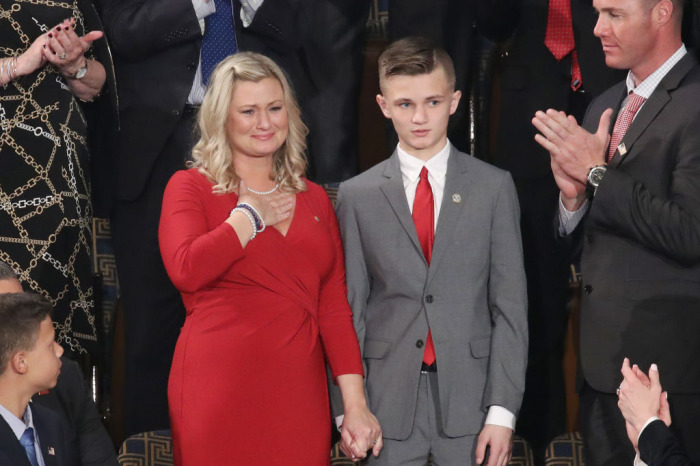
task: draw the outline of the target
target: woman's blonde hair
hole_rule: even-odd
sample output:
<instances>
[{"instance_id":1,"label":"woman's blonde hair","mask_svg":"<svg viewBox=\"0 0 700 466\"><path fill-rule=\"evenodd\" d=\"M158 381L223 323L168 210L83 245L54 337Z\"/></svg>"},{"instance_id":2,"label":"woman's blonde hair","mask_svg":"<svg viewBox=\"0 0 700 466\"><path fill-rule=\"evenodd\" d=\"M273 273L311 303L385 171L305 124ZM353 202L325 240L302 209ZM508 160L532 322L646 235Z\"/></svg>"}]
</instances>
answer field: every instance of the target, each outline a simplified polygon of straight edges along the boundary
<instances>
[{"instance_id":1,"label":"woman's blonde hair","mask_svg":"<svg viewBox=\"0 0 700 466\"><path fill-rule=\"evenodd\" d=\"M307 128L301 119L300 110L289 82L281 68L272 60L260 54L249 52L242 52L227 57L215 69L198 115L199 139L194 147L192 155L193 161L187 165L197 168L214 183L213 192L220 194L229 193L236 189L240 180L234 170L232 156L227 137L226 125L232 96L238 82L259 82L266 78L275 78L282 86L288 119L289 132L286 140L273 156L273 169L272 178L278 181L280 188L288 192L303 192L306 188L303 178L307 167L307 160L305 155Z\"/></svg>"}]
</instances>

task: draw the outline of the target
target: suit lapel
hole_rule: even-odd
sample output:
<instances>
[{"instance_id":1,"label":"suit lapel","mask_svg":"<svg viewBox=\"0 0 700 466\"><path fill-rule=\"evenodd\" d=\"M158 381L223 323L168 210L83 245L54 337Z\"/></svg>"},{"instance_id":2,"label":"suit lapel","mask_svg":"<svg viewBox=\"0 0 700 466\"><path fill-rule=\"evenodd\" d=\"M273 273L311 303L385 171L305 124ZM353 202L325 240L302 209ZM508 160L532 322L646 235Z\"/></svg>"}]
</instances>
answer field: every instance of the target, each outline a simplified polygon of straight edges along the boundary
<instances>
[{"instance_id":1,"label":"suit lapel","mask_svg":"<svg viewBox=\"0 0 700 466\"><path fill-rule=\"evenodd\" d=\"M56 455L62 452L56 450L61 447L57 444L56 433L47 422L42 412L43 408L37 405L30 404L30 409L32 410L33 422L37 432L42 455L46 466L54 466L59 464Z\"/></svg>"},{"instance_id":2,"label":"suit lapel","mask_svg":"<svg viewBox=\"0 0 700 466\"><path fill-rule=\"evenodd\" d=\"M609 166L615 167L627 158L632 159L637 155L632 149L634 144L671 99L670 93L678 87L682 79L690 70L694 66L695 61L689 52L675 65L661 81L648 100L642 107L622 139L620 145L625 148L625 152L621 154L617 148Z\"/></svg>"},{"instance_id":3,"label":"suit lapel","mask_svg":"<svg viewBox=\"0 0 700 466\"><path fill-rule=\"evenodd\" d=\"M464 175L467 173L466 155L461 155L454 146L451 146L446 175L445 186L435 234L435 239L430 267L428 275L428 284L438 267L441 260L449 246L458 219L468 198L468 177Z\"/></svg>"},{"instance_id":4,"label":"suit lapel","mask_svg":"<svg viewBox=\"0 0 700 466\"><path fill-rule=\"evenodd\" d=\"M398 154L396 150L388 160L383 172L384 180L380 187L384 195L391 206L397 218L412 242L417 252L425 262L427 267L427 262L424 257L409 208L404 187L399 164Z\"/></svg>"},{"instance_id":5,"label":"suit lapel","mask_svg":"<svg viewBox=\"0 0 700 466\"><path fill-rule=\"evenodd\" d=\"M5 457L12 461L9 464L20 466L31 466L24 449L7 422L0 415L0 459Z\"/></svg>"}]
</instances>

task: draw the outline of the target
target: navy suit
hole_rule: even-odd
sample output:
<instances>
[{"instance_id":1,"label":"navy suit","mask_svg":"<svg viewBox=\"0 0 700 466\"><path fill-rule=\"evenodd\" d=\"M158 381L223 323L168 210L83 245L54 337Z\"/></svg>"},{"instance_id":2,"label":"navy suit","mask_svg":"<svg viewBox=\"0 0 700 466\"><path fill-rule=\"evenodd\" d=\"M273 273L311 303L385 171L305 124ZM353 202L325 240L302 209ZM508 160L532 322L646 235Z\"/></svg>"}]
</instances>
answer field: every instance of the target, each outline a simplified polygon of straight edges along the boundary
<instances>
[{"instance_id":1,"label":"navy suit","mask_svg":"<svg viewBox=\"0 0 700 466\"><path fill-rule=\"evenodd\" d=\"M78 460L76 446L70 439L70 429L60 415L49 409L35 404L30 404L34 424L41 448L43 458L46 466L76 466L80 464ZM23 447L6 421L0 415L0 466L31 466L25 451Z\"/></svg>"}]
</instances>

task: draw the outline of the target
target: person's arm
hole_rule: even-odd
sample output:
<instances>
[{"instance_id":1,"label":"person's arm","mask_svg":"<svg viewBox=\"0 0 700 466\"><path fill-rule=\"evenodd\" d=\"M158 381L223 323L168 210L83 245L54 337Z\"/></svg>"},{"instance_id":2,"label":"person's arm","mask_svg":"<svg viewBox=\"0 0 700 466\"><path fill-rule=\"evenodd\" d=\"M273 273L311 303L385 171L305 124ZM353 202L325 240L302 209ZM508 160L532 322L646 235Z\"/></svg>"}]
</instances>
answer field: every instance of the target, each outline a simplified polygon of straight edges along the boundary
<instances>
[{"instance_id":1,"label":"person's arm","mask_svg":"<svg viewBox=\"0 0 700 466\"><path fill-rule=\"evenodd\" d=\"M376 419L369 409L364 391L363 370L359 347L352 319L352 312L348 304L342 243L337 220L330 201L323 190L318 195L324 207L323 221L327 224L334 243L334 250L335 259L332 270L323 284L319 304L319 321L321 336L333 379L337 384L342 397L344 419L341 431L341 448L349 456L358 460L365 457L367 449L372 449L376 457L382 447L381 430Z\"/></svg>"},{"instance_id":2,"label":"person's arm","mask_svg":"<svg viewBox=\"0 0 700 466\"><path fill-rule=\"evenodd\" d=\"M638 447L641 460L649 465L668 466L693 466L693 464L682 447L679 440L661 420L655 420L643 429L638 441Z\"/></svg>"},{"instance_id":3,"label":"person's arm","mask_svg":"<svg viewBox=\"0 0 700 466\"><path fill-rule=\"evenodd\" d=\"M488 300L492 324L491 347L487 382L484 393L483 406L499 406L514 414L519 410L524 389L528 342L527 313L527 302L519 221L519 208L515 188L510 175L504 174L501 179L498 194L493 213L491 237ZM489 424L483 428L477 443L476 458L478 463L483 460L486 446L491 447L489 465L500 464L507 461L511 451L512 428Z\"/></svg>"},{"instance_id":4,"label":"person's arm","mask_svg":"<svg viewBox=\"0 0 700 466\"><path fill-rule=\"evenodd\" d=\"M201 39L202 33L192 0L100 0L102 5L102 16L106 31L115 53L130 61L140 61L180 44Z\"/></svg>"}]
</instances>

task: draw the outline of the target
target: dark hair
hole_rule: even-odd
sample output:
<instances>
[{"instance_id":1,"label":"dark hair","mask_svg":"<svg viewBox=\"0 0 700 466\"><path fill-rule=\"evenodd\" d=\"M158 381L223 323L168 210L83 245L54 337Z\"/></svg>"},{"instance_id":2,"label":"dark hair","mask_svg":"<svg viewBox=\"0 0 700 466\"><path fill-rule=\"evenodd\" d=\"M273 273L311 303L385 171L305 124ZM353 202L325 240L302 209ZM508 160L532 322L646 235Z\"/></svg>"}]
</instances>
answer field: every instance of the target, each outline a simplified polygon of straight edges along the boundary
<instances>
[{"instance_id":1,"label":"dark hair","mask_svg":"<svg viewBox=\"0 0 700 466\"><path fill-rule=\"evenodd\" d=\"M41 322L51 315L52 308L50 302L42 296L32 293L22 292L24 293L12 293L0 294L0 375L3 374L12 355L16 352L22 350L30 350L34 345L37 339Z\"/></svg>"},{"instance_id":2,"label":"dark hair","mask_svg":"<svg viewBox=\"0 0 700 466\"><path fill-rule=\"evenodd\" d=\"M379 57L378 61L380 84L383 92L386 79L395 76L414 76L432 73L437 67L443 67L448 83L454 88L456 80L453 62L449 55L442 49L434 45L428 39L421 37L408 37L396 41L390 44Z\"/></svg>"},{"instance_id":3,"label":"dark hair","mask_svg":"<svg viewBox=\"0 0 700 466\"><path fill-rule=\"evenodd\" d=\"M17 275L15 271L8 265L4 262L0 261L0 280L16 279Z\"/></svg>"}]
</instances>

